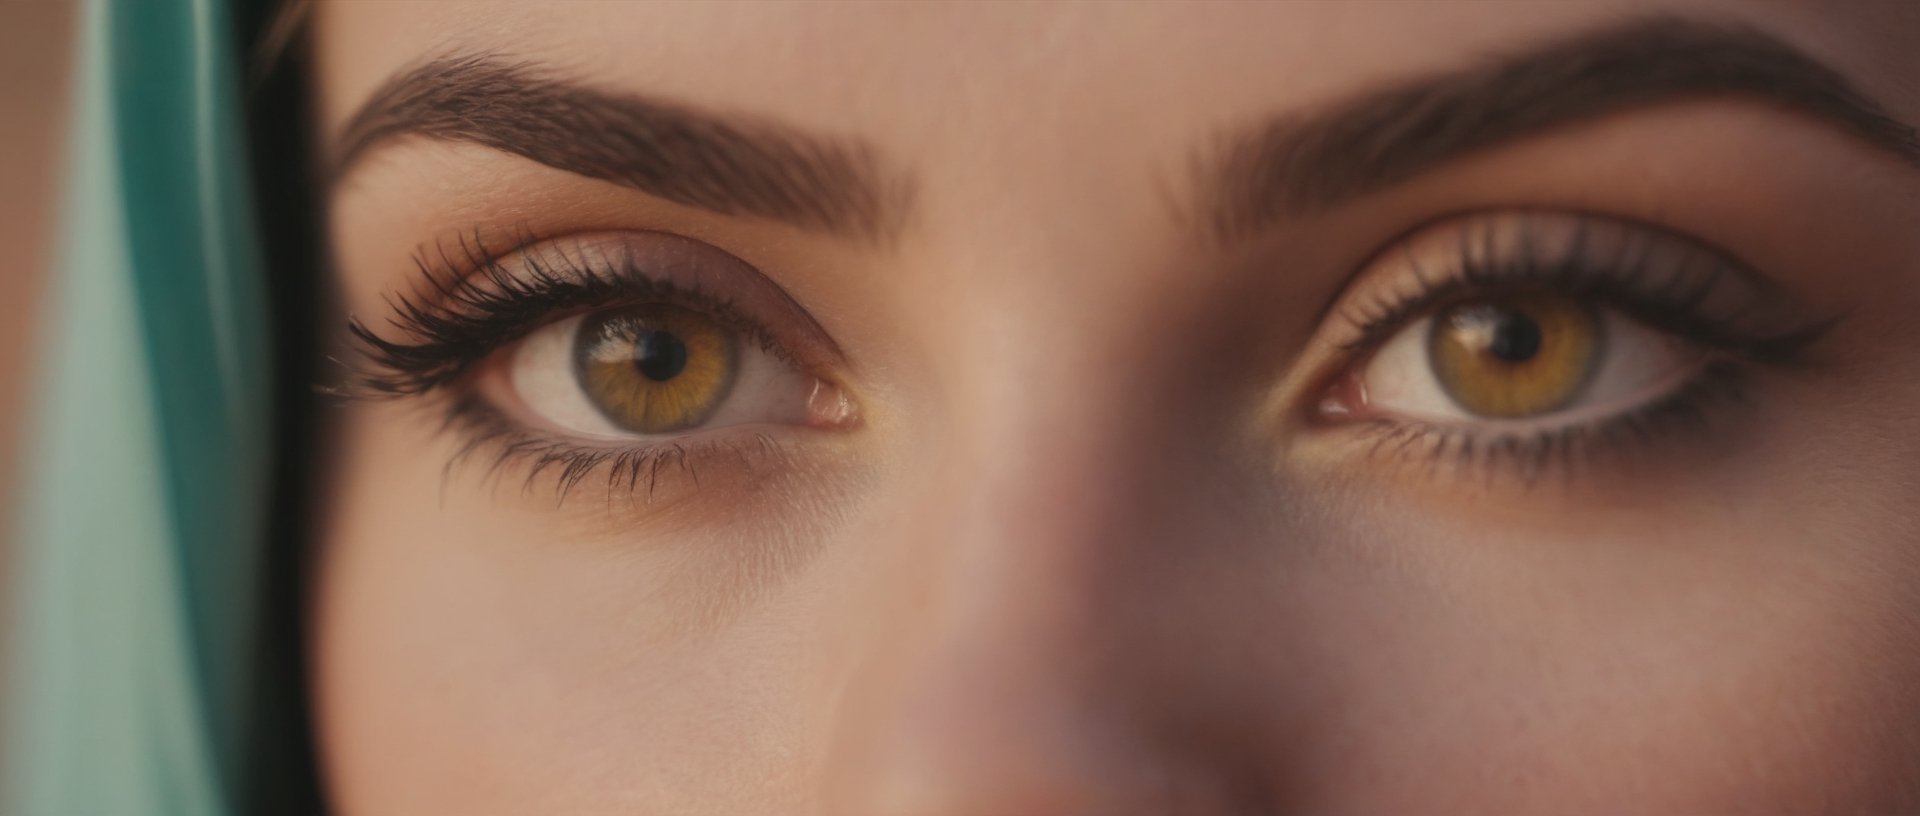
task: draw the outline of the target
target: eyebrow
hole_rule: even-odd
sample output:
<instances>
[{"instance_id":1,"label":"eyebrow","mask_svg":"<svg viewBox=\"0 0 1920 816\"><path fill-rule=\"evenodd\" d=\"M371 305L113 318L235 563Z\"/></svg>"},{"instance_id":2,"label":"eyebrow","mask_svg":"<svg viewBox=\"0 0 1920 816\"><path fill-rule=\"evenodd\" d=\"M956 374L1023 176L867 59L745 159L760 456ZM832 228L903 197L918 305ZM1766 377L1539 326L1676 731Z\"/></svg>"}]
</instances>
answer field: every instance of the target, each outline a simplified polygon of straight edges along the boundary
<instances>
[{"instance_id":1,"label":"eyebrow","mask_svg":"<svg viewBox=\"0 0 1920 816\"><path fill-rule=\"evenodd\" d=\"M1752 97L1819 119L1920 167L1920 137L1836 72L1756 29L1672 18L1652 18L1598 30L1475 67L1379 89L1313 114L1284 115L1224 137L1194 162L1199 188L1207 194L1202 217L1216 240L1224 244L1257 233L1280 219L1325 211L1357 197L1399 183L1471 153L1555 127L1675 99L1715 95Z\"/></svg>"},{"instance_id":2,"label":"eyebrow","mask_svg":"<svg viewBox=\"0 0 1920 816\"><path fill-rule=\"evenodd\" d=\"M750 120L725 117L635 95L603 91L561 80L533 65L484 53L438 58L401 73L384 83L341 129L330 176L336 184L374 148L406 135L480 144L571 173L617 183L677 203L724 214L762 217L804 227L880 241L893 234L904 215L909 190L885 174L868 146Z\"/></svg>"}]
</instances>

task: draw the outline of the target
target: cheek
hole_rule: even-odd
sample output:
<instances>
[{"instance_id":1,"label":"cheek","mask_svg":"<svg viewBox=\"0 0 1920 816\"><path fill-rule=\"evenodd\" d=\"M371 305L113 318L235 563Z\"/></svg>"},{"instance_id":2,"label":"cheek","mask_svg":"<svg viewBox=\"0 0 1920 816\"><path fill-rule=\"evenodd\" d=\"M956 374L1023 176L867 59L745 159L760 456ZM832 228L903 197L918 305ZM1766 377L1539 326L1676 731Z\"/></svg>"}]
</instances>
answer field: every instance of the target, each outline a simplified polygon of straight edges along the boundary
<instances>
[{"instance_id":1,"label":"cheek","mask_svg":"<svg viewBox=\"0 0 1920 816\"><path fill-rule=\"evenodd\" d=\"M798 632L778 622L799 616L772 604L739 603L786 568L777 557L739 558L740 548L674 530L613 536L603 524L557 525L551 495L523 496L514 477L484 487L468 472L442 484L447 442L420 432L419 423L384 415L352 417L346 424L332 507L317 566L314 653L317 717L330 790L344 813L422 813L775 812L764 805L794 782L783 758L795 754L795 717L807 707L784 682ZM719 570L720 562L753 567Z\"/></svg>"},{"instance_id":2,"label":"cheek","mask_svg":"<svg viewBox=\"0 0 1920 816\"><path fill-rule=\"evenodd\" d=\"M1757 477L1630 514L1585 507L1579 523L1487 506L1393 504L1373 511L1326 513L1319 529L1264 537L1200 523L1214 506L1195 502L1191 523L1159 529L1125 579L1098 631L1135 646L1158 636L1166 648L1137 650L1114 678L1160 677L1142 710L1172 708L1230 724L1233 766L1257 765L1301 812L1880 813L1920 806L1920 576L1910 460L1851 457L1847 478ZM869 635L844 621L895 622L873 610L912 606L861 592L921 593L954 572L858 563L856 544L820 545L835 529L733 530L719 537L709 507L792 522L856 495L894 496L849 484L840 496L765 485L786 510L779 513L731 491L686 498L686 522L615 536L604 526L559 525L550 498L524 499L514 478L486 487L467 474L443 484L447 447L413 421L355 413L345 426L335 500L319 564L315 683L329 784L344 813L779 813L806 799L839 714L826 703L860 662L844 653ZM889 527L858 530L868 542L923 539L940 523L914 500L888 498ZM1247 545L1170 550L1174 537ZM773 540L790 546L742 548L736 542ZM1769 450L1772 463L1813 459Z\"/></svg>"},{"instance_id":3,"label":"cheek","mask_svg":"<svg viewBox=\"0 0 1920 816\"><path fill-rule=\"evenodd\" d=\"M1502 538L1427 530L1397 536L1408 552L1446 552L1420 563L1416 580L1367 604L1352 595L1326 602L1347 611L1316 646L1325 674L1314 687L1325 715L1309 719L1300 775L1323 810L1374 812L1758 813L1903 812L1920 804L1920 573L1883 557L1900 549L1903 521L1884 517L1876 538L1850 541L1767 537L1784 525L1724 526L1707 518L1671 521L1660 535L1617 535L1599 529L1585 537Z\"/></svg>"},{"instance_id":4,"label":"cheek","mask_svg":"<svg viewBox=\"0 0 1920 816\"><path fill-rule=\"evenodd\" d=\"M1915 434L1916 377L1838 386L1818 379L1768 379L1752 433L1667 485L1657 470L1640 481L1567 493L1550 479L1526 493L1440 491L1439 498L1380 502L1358 525L1357 537L1392 555L1354 581L1368 589L1329 594L1321 603L1341 611L1308 658L1327 674L1314 688L1326 713L1311 720L1305 785L1329 812L1359 790L1376 812L1894 813L1920 810L1920 512L1920 434ZM1381 579L1390 570L1406 579L1388 589Z\"/></svg>"}]
</instances>

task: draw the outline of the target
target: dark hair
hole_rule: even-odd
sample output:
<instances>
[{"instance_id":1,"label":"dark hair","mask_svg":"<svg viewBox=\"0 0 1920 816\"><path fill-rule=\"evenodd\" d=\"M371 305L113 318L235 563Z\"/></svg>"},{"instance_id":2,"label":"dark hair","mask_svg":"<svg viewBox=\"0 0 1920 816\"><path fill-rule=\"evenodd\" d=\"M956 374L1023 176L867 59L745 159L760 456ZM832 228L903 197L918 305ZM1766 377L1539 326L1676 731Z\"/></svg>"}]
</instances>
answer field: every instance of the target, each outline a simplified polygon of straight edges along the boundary
<instances>
[{"instance_id":1,"label":"dark hair","mask_svg":"<svg viewBox=\"0 0 1920 816\"><path fill-rule=\"evenodd\" d=\"M236 811L244 813L319 815L327 811L317 763L310 715L305 636L316 466L315 440L323 430L314 389L320 352L319 305L329 302L319 237L319 200L310 162L313 118L310 100L303 0L265 0L234 4L236 53L246 58L248 157L271 321L273 478L254 622L253 686Z\"/></svg>"}]
</instances>

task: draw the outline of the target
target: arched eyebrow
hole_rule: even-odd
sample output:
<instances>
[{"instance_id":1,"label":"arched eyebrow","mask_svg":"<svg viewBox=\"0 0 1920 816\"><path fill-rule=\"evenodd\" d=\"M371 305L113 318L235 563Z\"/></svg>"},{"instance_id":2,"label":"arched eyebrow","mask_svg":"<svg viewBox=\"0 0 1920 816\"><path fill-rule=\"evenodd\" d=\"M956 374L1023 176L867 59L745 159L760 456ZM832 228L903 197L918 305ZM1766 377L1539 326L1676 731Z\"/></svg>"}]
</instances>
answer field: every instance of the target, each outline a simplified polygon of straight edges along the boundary
<instances>
[{"instance_id":1,"label":"arched eyebrow","mask_svg":"<svg viewBox=\"0 0 1920 816\"><path fill-rule=\"evenodd\" d=\"M1227 243L1255 234L1282 219L1325 211L1352 199L1407 180L1476 151L1563 125L1682 98L1722 96L1751 97L1827 123L1920 167L1920 135L1856 89L1844 76L1757 29L1674 18L1641 19L1555 42L1473 68L1410 81L1373 91L1313 113L1283 115L1229 134L1199 154L1193 165L1201 198L1199 221L1216 242Z\"/></svg>"},{"instance_id":2,"label":"arched eyebrow","mask_svg":"<svg viewBox=\"0 0 1920 816\"><path fill-rule=\"evenodd\" d=\"M1554 42L1475 68L1412 80L1312 112L1281 115L1218 139L1194 164L1203 223L1214 240L1229 243L1287 217L1317 212L1421 174L1462 156L1551 128L1679 98L1732 95L1761 99L1826 122L1920 166L1920 135L1861 93L1842 75L1762 32L1750 28L1671 18L1639 20ZM332 178L341 179L369 150L405 134L482 144L566 171L623 184L671 201L724 214L756 216L881 242L897 232L911 198L909 184L885 172L868 145L565 82L527 64L478 53L439 58L398 74L380 87L343 128L334 153Z\"/></svg>"},{"instance_id":3,"label":"arched eyebrow","mask_svg":"<svg viewBox=\"0 0 1920 816\"><path fill-rule=\"evenodd\" d=\"M604 91L561 80L533 65L484 54L441 57L400 73L383 84L343 127L332 154L330 178L336 183L373 149L407 134L480 144L568 172L621 184L681 204L723 214L760 217L879 242L895 234L910 198L908 186L885 173L868 145L741 118L726 117L635 95Z\"/></svg>"}]
</instances>

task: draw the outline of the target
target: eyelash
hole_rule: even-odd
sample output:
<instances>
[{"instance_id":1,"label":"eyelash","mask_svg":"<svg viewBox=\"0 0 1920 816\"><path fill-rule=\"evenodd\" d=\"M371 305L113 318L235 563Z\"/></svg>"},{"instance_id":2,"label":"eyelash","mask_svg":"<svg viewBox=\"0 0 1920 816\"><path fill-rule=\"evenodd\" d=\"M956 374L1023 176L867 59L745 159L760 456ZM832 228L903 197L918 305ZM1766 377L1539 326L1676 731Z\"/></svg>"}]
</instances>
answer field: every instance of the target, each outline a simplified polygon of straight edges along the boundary
<instances>
[{"instance_id":1,"label":"eyelash","mask_svg":"<svg viewBox=\"0 0 1920 816\"><path fill-rule=\"evenodd\" d=\"M1571 473L1596 455L1645 449L1671 433L1705 430L1711 409L1748 403L1752 365L1792 366L1802 361L1804 352L1840 320L1793 321L1787 326L1742 325L1747 314L1710 315L1703 307L1726 276L1737 274L1754 281L1755 275L1735 260L1700 245L1664 279L1652 274L1649 246L1624 246L1613 258L1600 257L1589 237L1589 227L1602 217L1581 214L1567 251L1554 258L1535 257L1536 239L1523 215L1516 238L1520 250L1503 253L1495 247L1496 218L1479 220L1480 231L1462 228L1450 276L1436 280L1408 258L1416 288L1374 298L1344 315L1355 328L1356 338L1341 344L1340 378L1362 367L1385 342L1417 320L1459 301L1516 291L1541 291L1583 298L1691 342L1716 355L1691 381L1670 395L1616 416L1594 422L1530 431L1476 429L1470 426L1399 418L1371 418L1360 423L1370 438L1370 453L1423 458L1430 467L1447 461L1463 470L1482 467L1491 477L1505 464L1529 485L1556 468ZM1649 245L1664 233L1654 226L1635 225Z\"/></svg>"},{"instance_id":2,"label":"eyelash","mask_svg":"<svg viewBox=\"0 0 1920 816\"><path fill-rule=\"evenodd\" d=\"M1717 317L1704 314L1701 307L1724 277L1734 274L1756 277L1732 258L1709 257L1705 275L1697 271L1702 265L1690 259L1665 280L1650 281L1649 252L1642 247L1633 261L1621 262L1636 249L1625 246L1616 258L1597 257L1587 237L1593 216L1580 216L1578 231L1566 254L1544 262L1527 247L1534 239L1525 220L1518 241L1523 248L1512 257L1501 259L1492 244L1497 222L1485 219L1478 234L1462 229L1456 265L1460 273L1436 282L1410 260L1418 289L1371 301L1347 318L1359 328L1358 337L1342 345L1345 352L1363 354L1376 348L1417 317L1438 311L1452 301L1522 289L1595 299L1596 304L1614 308L1649 325L1714 350L1768 363L1787 362L1824 334L1837 320L1816 321L1773 330L1739 326L1740 314ZM1643 227L1650 237L1656 227Z\"/></svg>"},{"instance_id":3,"label":"eyelash","mask_svg":"<svg viewBox=\"0 0 1920 816\"><path fill-rule=\"evenodd\" d=\"M684 476L699 486L698 463L715 454L731 454L750 467L758 458L781 456L785 450L767 433L753 433L741 438L658 442L617 447L587 447L529 432L474 393L456 396L446 410L446 427L463 429L465 440L444 466L447 474L481 450L491 447L495 452L484 468L483 478L494 478L515 462L526 465L521 490L528 493L544 473L555 472L557 501L563 502L577 486L598 471L604 471L609 494L639 495L644 481L646 499L651 500L660 484L663 468L673 467L669 474Z\"/></svg>"},{"instance_id":4,"label":"eyelash","mask_svg":"<svg viewBox=\"0 0 1920 816\"><path fill-rule=\"evenodd\" d=\"M1506 431L1487 435L1462 426L1412 421L1379 421L1368 424L1370 454L1413 455L1430 467L1446 463L1466 472L1479 468L1490 478L1507 472L1518 477L1523 484L1532 485L1552 471L1571 476L1597 455L1627 453L1644 450L1672 434L1707 429L1711 409L1749 404L1749 372L1732 362L1723 360L1708 364L1695 378L1671 395L1625 413L1595 422L1527 432Z\"/></svg>"},{"instance_id":5,"label":"eyelash","mask_svg":"<svg viewBox=\"0 0 1920 816\"><path fill-rule=\"evenodd\" d=\"M363 389L376 395L413 396L440 390L464 379L491 354L538 328L574 314L632 304L665 303L698 310L789 363L797 363L766 327L749 318L726 299L696 287L673 284L650 274L629 256L604 266L561 252L557 264L526 256L518 273L508 267L477 238L460 240L458 262L442 249L436 262L417 255L414 263L428 290L424 295L396 295L390 303L395 315L390 322L409 342L386 341L357 318L349 321L348 330L371 366L355 378Z\"/></svg>"},{"instance_id":6,"label":"eyelash","mask_svg":"<svg viewBox=\"0 0 1920 816\"><path fill-rule=\"evenodd\" d=\"M1735 260L1699 247L1705 265L1692 258L1661 280L1651 274L1647 247L1625 246L1611 258L1601 257L1586 236L1587 217L1560 258L1536 258L1522 220L1518 252L1494 249L1495 220L1487 218L1480 233L1463 228L1450 276L1436 280L1408 258L1416 288L1380 296L1345 312L1357 336L1341 346L1342 376L1363 364L1383 343L1420 317L1463 299L1521 289L1588 298L1718 354L1687 386L1651 404L1596 422L1526 432L1498 431L1400 418L1365 420L1373 453L1422 456L1432 465L1450 460L1459 467L1485 466L1491 475L1506 463L1529 484L1557 467L1570 471L1599 453L1649 447L1667 434L1705 428L1709 409L1748 400L1749 364L1791 365L1838 321L1834 318L1769 329L1742 325L1743 314L1711 316L1701 308L1725 275L1747 273ZM476 237L459 241L456 256L442 248L435 262L422 253L414 259L427 289L421 294L394 297L392 325L409 341L387 341L356 319L348 327L370 367L354 377L364 394L382 397L408 397L446 391L445 425L462 429L466 437L445 468L449 471L485 447L495 450L487 474L524 462L528 488L544 473L554 472L561 499L596 471L605 470L608 488L636 492L644 480L649 498L669 467L699 483L695 463L711 453L732 453L744 461L780 451L779 443L764 433L750 435L750 445L738 439L678 439L611 447L583 446L527 429L473 391L459 388L489 357L534 330L570 315L628 304L663 302L699 310L790 364L797 363L772 334L725 299L701 289L662 281L627 256L600 265L561 251L549 262L526 256L511 270Z\"/></svg>"},{"instance_id":7,"label":"eyelash","mask_svg":"<svg viewBox=\"0 0 1920 816\"><path fill-rule=\"evenodd\" d=\"M701 288L667 282L651 274L629 255L603 264L587 262L583 254L559 252L551 263L526 255L511 269L476 236L460 240L454 255L442 247L433 259L418 254L414 262L426 288L421 294L394 296L390 323L407 341L386 340L355 318L347 328L367 365L352 376L358 387L347 395L387 399L444 394L442 430L461 432L461 444L442 469L448 475L483 450L492 449L482 479L495 477L512 465L525 466L523 490L529 490L543 474L553 473L560 501L594 473L604 471L609 492L653 496L664 475L684 476L699 485L698 463L711 456L732 454L746 465L784 452L778 441L764 433L708 438L633 441L619 447L583 445L524 427L467 385L482 364L533 331L575 314L646 303L666 303L699 311L790 365L806 369L767 329L724 298Z\"/></svg>"}]
</instances>

